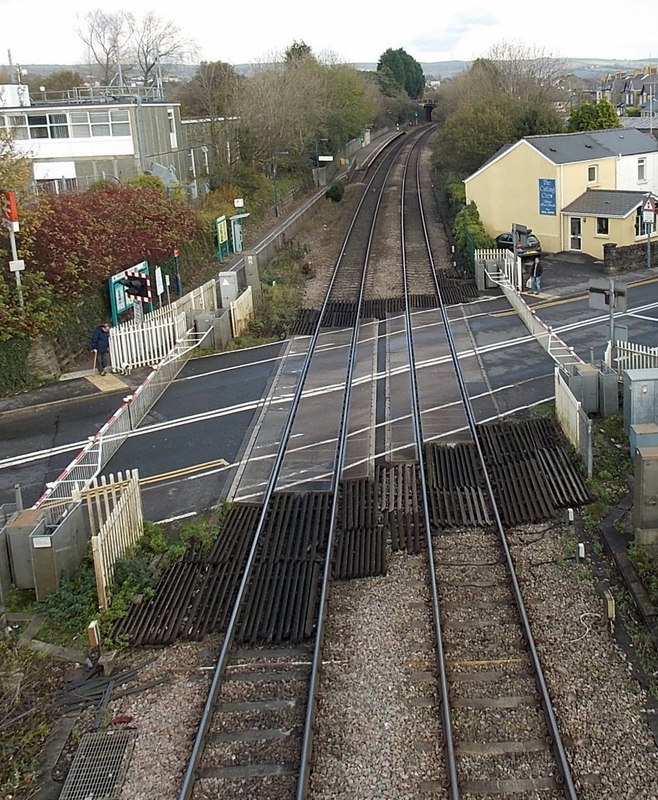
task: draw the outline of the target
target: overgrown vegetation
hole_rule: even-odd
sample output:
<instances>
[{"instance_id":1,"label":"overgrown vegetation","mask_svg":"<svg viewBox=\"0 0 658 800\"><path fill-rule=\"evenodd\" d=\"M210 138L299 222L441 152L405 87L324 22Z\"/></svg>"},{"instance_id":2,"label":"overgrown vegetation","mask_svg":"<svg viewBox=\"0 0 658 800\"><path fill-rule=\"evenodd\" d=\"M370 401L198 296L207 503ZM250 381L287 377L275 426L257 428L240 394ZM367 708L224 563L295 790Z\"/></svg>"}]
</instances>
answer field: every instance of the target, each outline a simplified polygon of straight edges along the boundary
<instances>
[{"instance_id":1,"label":"overgrown vegetation","mask_svg":"<svg viewBox=\"0 0 658 800\"><path fill-rule=\"evenodd\" d=\"M623 429L623 417L621 412L603 419L596 419L593 424L593 475L588 481L588 489L594 501L584 509L584 520L587 528L594 529L627 494L629 490L629 480L633 470L628 441Z\"/></svg>"},{"instance_id":2,"label":"overgrown vegetation","mask_svg":"<svg viewBox=\"0 0 658 800\"><path fill-rule=\"evenodd\" d=\"M0 797L15 800L27 800L35 794L37 776L36 772L45 742L52 728L55 716L52 703L63 687L64 665L52 662L42 655L17 645L13 637L0 638Z\"/></svg>"},{"instance_id":3,"label":"overgrown vegetation","mask_svg":"<svg viewBox=\"0 0 658 800\"><path fill-rule=\"evenodd\" d=\"M294 322L302 305L305 280L312 271L306 254L303 249L290 248L280 252L271 263L261 270L261 284L263 295L263 300L256 310L247 332L237 339L233 340L229 349L236 349L279 340L286 337L291 326Z\"/></svg>"},{"instance_id":4,"label":"overgrown vegetation","mask_svg":"<svg viewBox=\"0 0 658 800\"><path fill-rule=\"evenodd\" d=\"M135 549L116 564L114 582L111 588L112 603L109 610L99 614L93 559L90 552L74 575L61 581L59 589L41 602L35 602L33 592L12 592L7 601L7 611L31 611L44 617L45 621L37 637L50 643L87 649L86 629L91 620L98 618L106 647L121 647L126 643L112 641L109 637L114 622L126 614L137 595L147 598L152 595L157 582L165 569L183 556L189 546L194 545L205 553L211 548L223 525L230 504L226 503L212 515L189 522L173 535L168 535L164 527L145 520L143 535Z\"/></svg>"}]
</instances>

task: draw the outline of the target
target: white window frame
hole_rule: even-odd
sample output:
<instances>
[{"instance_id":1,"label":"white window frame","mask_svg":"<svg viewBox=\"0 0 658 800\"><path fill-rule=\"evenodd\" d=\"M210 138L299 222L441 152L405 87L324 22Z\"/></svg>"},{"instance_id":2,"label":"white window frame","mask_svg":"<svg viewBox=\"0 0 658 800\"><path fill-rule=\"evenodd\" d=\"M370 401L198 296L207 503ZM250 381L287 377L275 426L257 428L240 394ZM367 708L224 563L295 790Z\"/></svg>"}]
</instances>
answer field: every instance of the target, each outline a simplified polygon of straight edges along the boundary
<instances>
[{"instance_id":1,"label":"white window frame","mask_svg":"<svg viewBox=\"0 0 658 800\"><path fill-rule=\"evenodd\" d=\"M589 164L587 170L588 170L587 175L587 183L598 183L598 164ZM589 176L593 174L593 178Z\"/></svg>"},{"instance_id":2,"label":"white window frame","mask_svg":"<svg viewBox=\"0 0 658 800\"><path fill-rule=\"evenodd\" d=\"M646 158L642 157L643 158L638 158L637 165L637 177L638 183L646 183L647 180L646 175L646 169L647 163Z\"/></svg>"},{"instance_id":3,"label":"white window frame","mask_svg":"<svg viewBox=\"0 0 658 800\"><path fill-rule=\"evenodd\" d=\"M167 114L169 126L170 138L170 145L173 150L178 148L176 130L175 119L175 113L173 108L167 108Z\"/></svg>"}]
</instances>

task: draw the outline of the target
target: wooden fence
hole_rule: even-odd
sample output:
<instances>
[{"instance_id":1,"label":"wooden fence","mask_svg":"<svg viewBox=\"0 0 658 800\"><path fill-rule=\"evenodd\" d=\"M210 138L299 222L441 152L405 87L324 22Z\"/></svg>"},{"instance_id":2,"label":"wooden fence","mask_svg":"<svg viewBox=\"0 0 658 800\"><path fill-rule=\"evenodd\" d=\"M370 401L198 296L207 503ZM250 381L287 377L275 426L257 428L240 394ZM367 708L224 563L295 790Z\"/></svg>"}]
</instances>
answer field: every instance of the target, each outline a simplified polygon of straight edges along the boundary
<instances>
[{"instance_id":1,"label":"wooden fence","mask_svg":"<svg viewBox=\"0 0 658 800\"><path fill-rule=\"evenodd\" d=\"M230 310L233 336L238 337L248 328L250 320L253 316L253 296L251 286L248 286L244 292L234 301L230 305Z\"/></svg>"},{"instance_id":2,"label":"wooden fence","mask_svg":"<svg viewBox=\"0 0 658 800\"><path fill-rule=\"evenodd\" d=\"M107 610L111 603L110 587L113 581L115 565L135 546L143 534L143 517L138 470L127 471L124 479L121 471L115 476L95 478L83 494L86 503L89 519L99 606L101 611Z\"/></svg>"}]
</instances>

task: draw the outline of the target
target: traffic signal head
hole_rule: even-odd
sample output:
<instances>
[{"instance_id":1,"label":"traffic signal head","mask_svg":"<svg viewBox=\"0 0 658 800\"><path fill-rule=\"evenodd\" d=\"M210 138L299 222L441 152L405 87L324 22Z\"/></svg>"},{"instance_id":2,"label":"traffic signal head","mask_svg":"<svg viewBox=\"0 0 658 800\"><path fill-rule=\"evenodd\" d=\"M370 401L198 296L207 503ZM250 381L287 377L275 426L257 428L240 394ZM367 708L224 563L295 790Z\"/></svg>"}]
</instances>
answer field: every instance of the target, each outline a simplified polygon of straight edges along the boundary
<instances>
[{"instance_id":1,"label":"traffic signal head","mask_svg":"<svg viewBox=\"0 0 658 800\"><path fill-rule=\"evenodd\" d=\"M126 294L139 297L148 297L148 278L141 276L126 276L117 282L125 287Z\"/></svg>"}]
</instances>

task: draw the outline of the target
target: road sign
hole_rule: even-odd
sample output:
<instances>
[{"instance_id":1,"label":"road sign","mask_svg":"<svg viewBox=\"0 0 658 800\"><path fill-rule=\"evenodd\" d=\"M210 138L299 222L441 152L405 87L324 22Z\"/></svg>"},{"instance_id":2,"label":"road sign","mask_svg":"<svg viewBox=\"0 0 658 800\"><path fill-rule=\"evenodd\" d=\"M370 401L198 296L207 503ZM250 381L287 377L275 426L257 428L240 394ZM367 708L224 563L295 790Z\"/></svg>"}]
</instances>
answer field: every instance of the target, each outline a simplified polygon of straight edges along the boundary
<instances>
[{"instance_id":1,"label":"road sign","mask_svg":"<svg viewBox=\"0 0 658 800\"><path fill-rule=\"evenodd\" d=\"M643 223L646 225L651 225L655 222L656 208L656 204L654 200L651 196L647 196L643 203Z\"/></svg>"},{"instance_id":2,"label":"road sign","mask_svg":"<svg viewBox=\"0 0 658 800\"><path fill-rule=\"evenodd\" d=\"M3 190L0 193L0 215L2 219L2 223L12 232L19 232L19 227L17 205L15 192Z\"/></svg>"},{"instance_id":3,"label":"road sign","mask_svg":"<svg viewBox=\"0 0 658 800\"><path fill-rule=\"evenodd\" d=\"M0 201L2 217L6 222L14 223L18 221L18 214L17 209L16 196L13 191L5 191L3 190L0 195Z\"/></svg>"},{"instance_id":4,"label":"road sign","mask_svg":"<svg viewBox=\"0 0 658 800\"><path fill-rule=\"evenodd\" d=\"M589 307L593 309L604 310L610 310L611 303L614 310L618 312L627 312L627 284L614 281L610 279L590 279L589 286Z\"/></svg>"}]
</instances>

